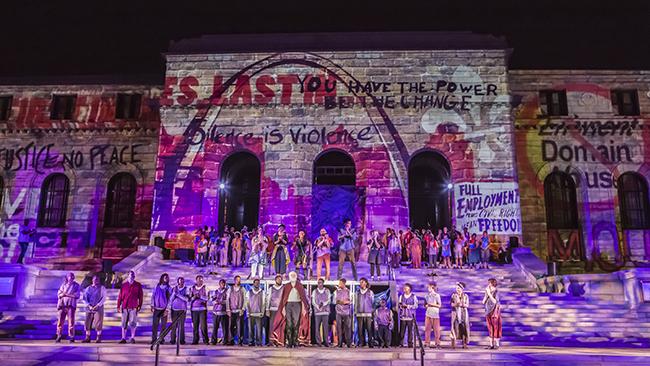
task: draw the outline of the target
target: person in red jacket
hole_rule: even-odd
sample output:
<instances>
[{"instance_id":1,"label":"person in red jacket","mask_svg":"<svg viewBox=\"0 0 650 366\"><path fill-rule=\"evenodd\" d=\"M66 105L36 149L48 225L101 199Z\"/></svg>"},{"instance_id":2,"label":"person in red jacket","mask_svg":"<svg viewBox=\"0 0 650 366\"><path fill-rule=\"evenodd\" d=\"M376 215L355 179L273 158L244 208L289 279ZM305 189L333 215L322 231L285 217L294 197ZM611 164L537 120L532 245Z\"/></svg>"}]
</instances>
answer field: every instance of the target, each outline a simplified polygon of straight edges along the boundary
<instances>
[{"instance_id":1,"label":"person in red jacket","mask_svg":"<svg viewBox=\"0 0 650 366\"><path fill-rule=\"evenodd\" d=\"M126 337L127 327L131 328L131 334L130 343L135 343L135 336L137 324L137 315L143 304L143 292L141 284L135 280L135 272L130 270L127 281L123 283L118 296L117 305L117 311L122 314L122 336L120 344L126 344Z\"/></svg>"}]
</instances>

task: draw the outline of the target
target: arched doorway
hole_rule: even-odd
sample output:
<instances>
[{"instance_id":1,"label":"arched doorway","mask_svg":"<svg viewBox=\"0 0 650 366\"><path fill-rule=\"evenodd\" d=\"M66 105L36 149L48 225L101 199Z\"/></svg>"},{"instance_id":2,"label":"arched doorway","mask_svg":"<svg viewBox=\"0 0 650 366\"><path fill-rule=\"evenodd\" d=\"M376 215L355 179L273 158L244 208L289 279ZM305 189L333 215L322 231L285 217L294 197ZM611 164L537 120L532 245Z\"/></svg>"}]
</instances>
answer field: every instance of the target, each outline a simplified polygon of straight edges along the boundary
<instances>
[{"instance_id":1,"label":"arched doorway","mask_svg":"<svg viewBox=\"0 0 650 366\"><path fill-rule=\"evenodd\" d=\"M314 161L313 168L312 203L311 238L318 237L320 228L325 228L332 238L336 238L336 232L341 227L345 219L350 219L356 224L355 209L355 203L357 199L356 180L356 170L354 162L350 155L340 150L329 150L319 155Z\"/></svg>"},{"instance_id":2,"label":"arched doorway","mask_svg":"<svg viewBox=\"0 0 650 366\"><path fill-rule=\"evenodd\" d=\"M545 203L548 249L549 260L554 261L581 260L585 258L579 226L577 203L576 185L572 177L568 173L560 171L554 171L545 178L544 183L544 201Z\"/></svg>"},{"instance_id":3,"label":"arched doorway","mask_svg":"<svg viewBox=\"0 0 650 366\"><path fill-rule=\"evenodd\" d=\"M423 151L413 156L409 162L408 171L409 224L414 229L430 228L434 232L443 227L449 227L451 222L450 217L450 191L449 187L451 174L450 167L446 159L439 153L432 151Z\"/></svg>"},{"instance_id":4,"label":"arched doorway","mask_svg":"<svg viewBox=\"0 0 650 366\"><path fill-rule=\"evenodd\" d=\"M232 226L239 230L245 225L250 229L258 226L260 193L261 170L261 166L257 157L251 153L247 152L239 152L227 157L222 164L220 176L219 191L219 220L218 224L220 230L225 225Z\"/></svg>"}]
</instances>

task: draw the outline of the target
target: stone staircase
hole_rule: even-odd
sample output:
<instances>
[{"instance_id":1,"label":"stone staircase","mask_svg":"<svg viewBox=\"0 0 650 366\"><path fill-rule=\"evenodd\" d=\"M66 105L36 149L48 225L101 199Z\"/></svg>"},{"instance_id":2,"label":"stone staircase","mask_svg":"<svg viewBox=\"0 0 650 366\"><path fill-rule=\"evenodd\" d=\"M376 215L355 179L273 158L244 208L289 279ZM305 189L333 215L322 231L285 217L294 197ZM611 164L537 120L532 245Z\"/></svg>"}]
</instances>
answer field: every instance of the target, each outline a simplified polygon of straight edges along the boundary
<instances>
[{"instance_id":1,"label":"stone staircase","mask_svg":"<svg viewBox=\"0 0 650 366\"><path fill-rule=\"evenodd\" d=\"M483 308L481 301L488 278L496 278L501 292L504 335L502 342L503 346L567 346L648 347L650 335L650 308L644 306L637 311L630 311L625 304L600 301L588 301L583 298L559 294L549 294L537 293L522 274L512 265L494 267L488 270L436 270L437 277L429 277L426 269L416 270L404 268L396 272L398 288L406 282L411 283L417 296L423 300L427 283L433 279L437 282L443 301L441 316L443 342L448 345L450 326L450 297L457 281L465 281L470 298L470 315L472 335L471 344L486 345L488 341ZM34 296L19 308L0 309L0 338L43 340L53 339L55 333L56 311L56 290L66 272L60 271L46 271L38 279ZM141 267L138 272L138 279L145 288L145 304L139 318L138 342L147 343L151 336L151 313L149 309L151 290L156 284L161 273L168 272L173 280L182 275L191 284L198 273L205 274L208 288L214 288L219 278L231 279L236 273L246 278L248 268L229 269L218 268L219 275L210 275L207 268L196 268L179 261L165 261L156 259ZM118 289L109 289L106 305L104 339L117 341L120 337L120 316L115 312ZM82 338L85 309L80 306L77 313L77 339ZM422 335L424 331L424 309L422 305L416 314ZM363 275L369 272L366 263L359 263L359 273ZM189 342L191 338L191 323L188 316L186 327ZM351 278L349 264L345 265L344 277ZM336 274L336 262L331 271Z\"/></svg>"}]
</instances>

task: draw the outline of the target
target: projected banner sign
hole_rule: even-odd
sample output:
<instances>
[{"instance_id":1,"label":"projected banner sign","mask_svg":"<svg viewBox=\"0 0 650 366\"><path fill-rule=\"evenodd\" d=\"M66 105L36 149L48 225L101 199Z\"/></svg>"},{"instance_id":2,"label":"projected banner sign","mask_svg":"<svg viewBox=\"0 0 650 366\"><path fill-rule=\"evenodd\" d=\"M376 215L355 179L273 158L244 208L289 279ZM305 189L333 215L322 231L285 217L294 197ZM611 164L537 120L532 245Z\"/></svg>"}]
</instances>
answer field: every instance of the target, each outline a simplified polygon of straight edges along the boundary
<instances>
[{"instance_id":1,"label":"projected banner sign","mask_svg":"<svg viewBox=\"0 0 650 366\"><path fill-rule=\"evenodd\" d=\"M484 182L480 183L459 183L454 186L454 207L457 228L467 227L471 233L479 233L485 230L492 234L514 235L521 234L521 224L519 202L519 191L517 183L511 182Z\"/></svg>"}]
</instances>

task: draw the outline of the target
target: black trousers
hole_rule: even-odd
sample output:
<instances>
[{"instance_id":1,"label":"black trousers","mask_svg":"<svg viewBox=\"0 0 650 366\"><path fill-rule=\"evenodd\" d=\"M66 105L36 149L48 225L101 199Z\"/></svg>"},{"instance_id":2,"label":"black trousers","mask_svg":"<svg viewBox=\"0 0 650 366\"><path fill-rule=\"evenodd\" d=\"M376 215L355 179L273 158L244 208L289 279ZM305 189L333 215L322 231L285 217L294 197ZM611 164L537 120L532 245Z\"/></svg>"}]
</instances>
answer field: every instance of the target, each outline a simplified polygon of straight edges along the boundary
<instances>
[{"instance_id":1,"label":"black trousers","mask_svg":"<svg viewBox=\"0 0 650 366\"><path fill-rule=\"evenodd\" d=\"M180 335L179 339L180 343L185 343L185 326L186 310L171 310L172 322L176 317L180 316L181 320L172 328L171 333L171 344L175 344L177 339L177 335L180 331Z\"/></svg>"},{"instance_id":2,"label":"black trousers","mask_svg":"<svg viewBox=\"0 0 650 366\"><path fill-rule=\"evenodd\" d=\"M352 344L352 317L349 315L344 315L336 314L336 328L338 336L338 346L342 346L344 342L349 348Z\"/></svg>"},{"instance_id":3,"label":"black trousers","mask_svg":"<svg viewBox=\"0 0 650 366\"><path fill-rule=\"evenodd\" d=\"M23 264L25 256L29 246L29 242L19 242L20 249L20 253L18 258L17 261L18 264Z\"/></svg>"},{"instance_id":4,"label":"black trousers","mask_svg":"<svg viewBox=\"0 0 650 366\"><path fill-rule=\"evenodd\" d=\"M165 310L161 310L155 309L153 313L152 326L152 342L158 338L158 331L162 332L165 328L167 323L167 318L165 315Z\"/></svg>"},{"instance_id":5,"label":"black trousers","mask_svg":"<svg viewBox=\"0 0 650 366\"><path fill-rule=\"evenodd\" d=\"M232 312L230 318L230 342L232 345L235 341L235 337L237 337L237 344L243 344L244 332L243 320L244 318L242 313L236 313Z\"/></svg>"},{"instance_id":6,"label":"black trousers","mask_svg":"<svg viewBox=\"0 0 650 366\"><path fill-rule=\"evenodd\" d=\"M329 326L329 315L328 314L324 315L315 315L315 336L317 344L321 344L326 346L329 345L328 339L329 331L330 331ZM322 327L322 335L321 337L321 325Z\"/></svg>"},{"instance_id":7,"label":"black trousers","mask_svg":"<svg viewBox=\"0 0 650 366\"><path fill-rule=\"evenodd\" d=\"M270 340L275 314L278 312L276 311L271 310L268 317L265 317L265 323L266 343L268 345L270 345Z\"/></svg>"},{"instance_id":8,"label":"black trousers","mask_svg":"<svg viewBox=\"0 0 650 366\"><path fill-rule=\"evenodd\" d=\"M229 341L229 317L226 315L213 315L213 330L211 342L216 344L218 337L218 332L220 325L222 330L222 343L225 344Z\"/></svg>"},{"instance_id":9,"label":"black trousers","mask_svg":"<svg viewBox=\"0 0 650 366\"><path fill-rule=\"evenodd\" d=\"M262 346L262 330L263 316L249 316L249 332L250 344L257 346Z\"/></svg>"},{"instance_id":10,"label":"black trousers","mask_svg":"<svg viewBox=\"0 0 650 366\"><path fill-rule=\"evenodd\" d=\"M209 343L207 321L207 310L199 310L197 311L191 311L191 315L193 327L193 343L198 345L199 339L199 329L205 345Z\"/></svg>"},{"instance_id":11,"label":"black trousers","mask_svg":"<svg viewBox=\"0 0 650 366\"><path fill-rule=\"evenodd\" d=\"M357 317L357 329L359 341L359 345L363 346L368 345L372 346L373 333L372 322L372 317ZM367 337L367 343L366 340L366 335Z\"/></svg>"},{"instance_id":12,"label":"black trousers","mask_svg":"<svg viewBox=\"0 0 650 366\"><path fill-rule=\"evenodd\" d=\"M411 347L413 346L413 320L400 320L400 345L404 344L403 343L405 332L408 332L408 346Z\"/></svg>"},{"instance_id":13,"label":"black trousers","mask_svg":"<svg viewBox=\"0 0 650 366\"><path fill-rule=\"evenodd\" d=\"M388 326L384 325L380 325L377 330L378 334L378 337L382 347L390 347L391 345L391 332Z\"/></svg>"}]
</instances>

